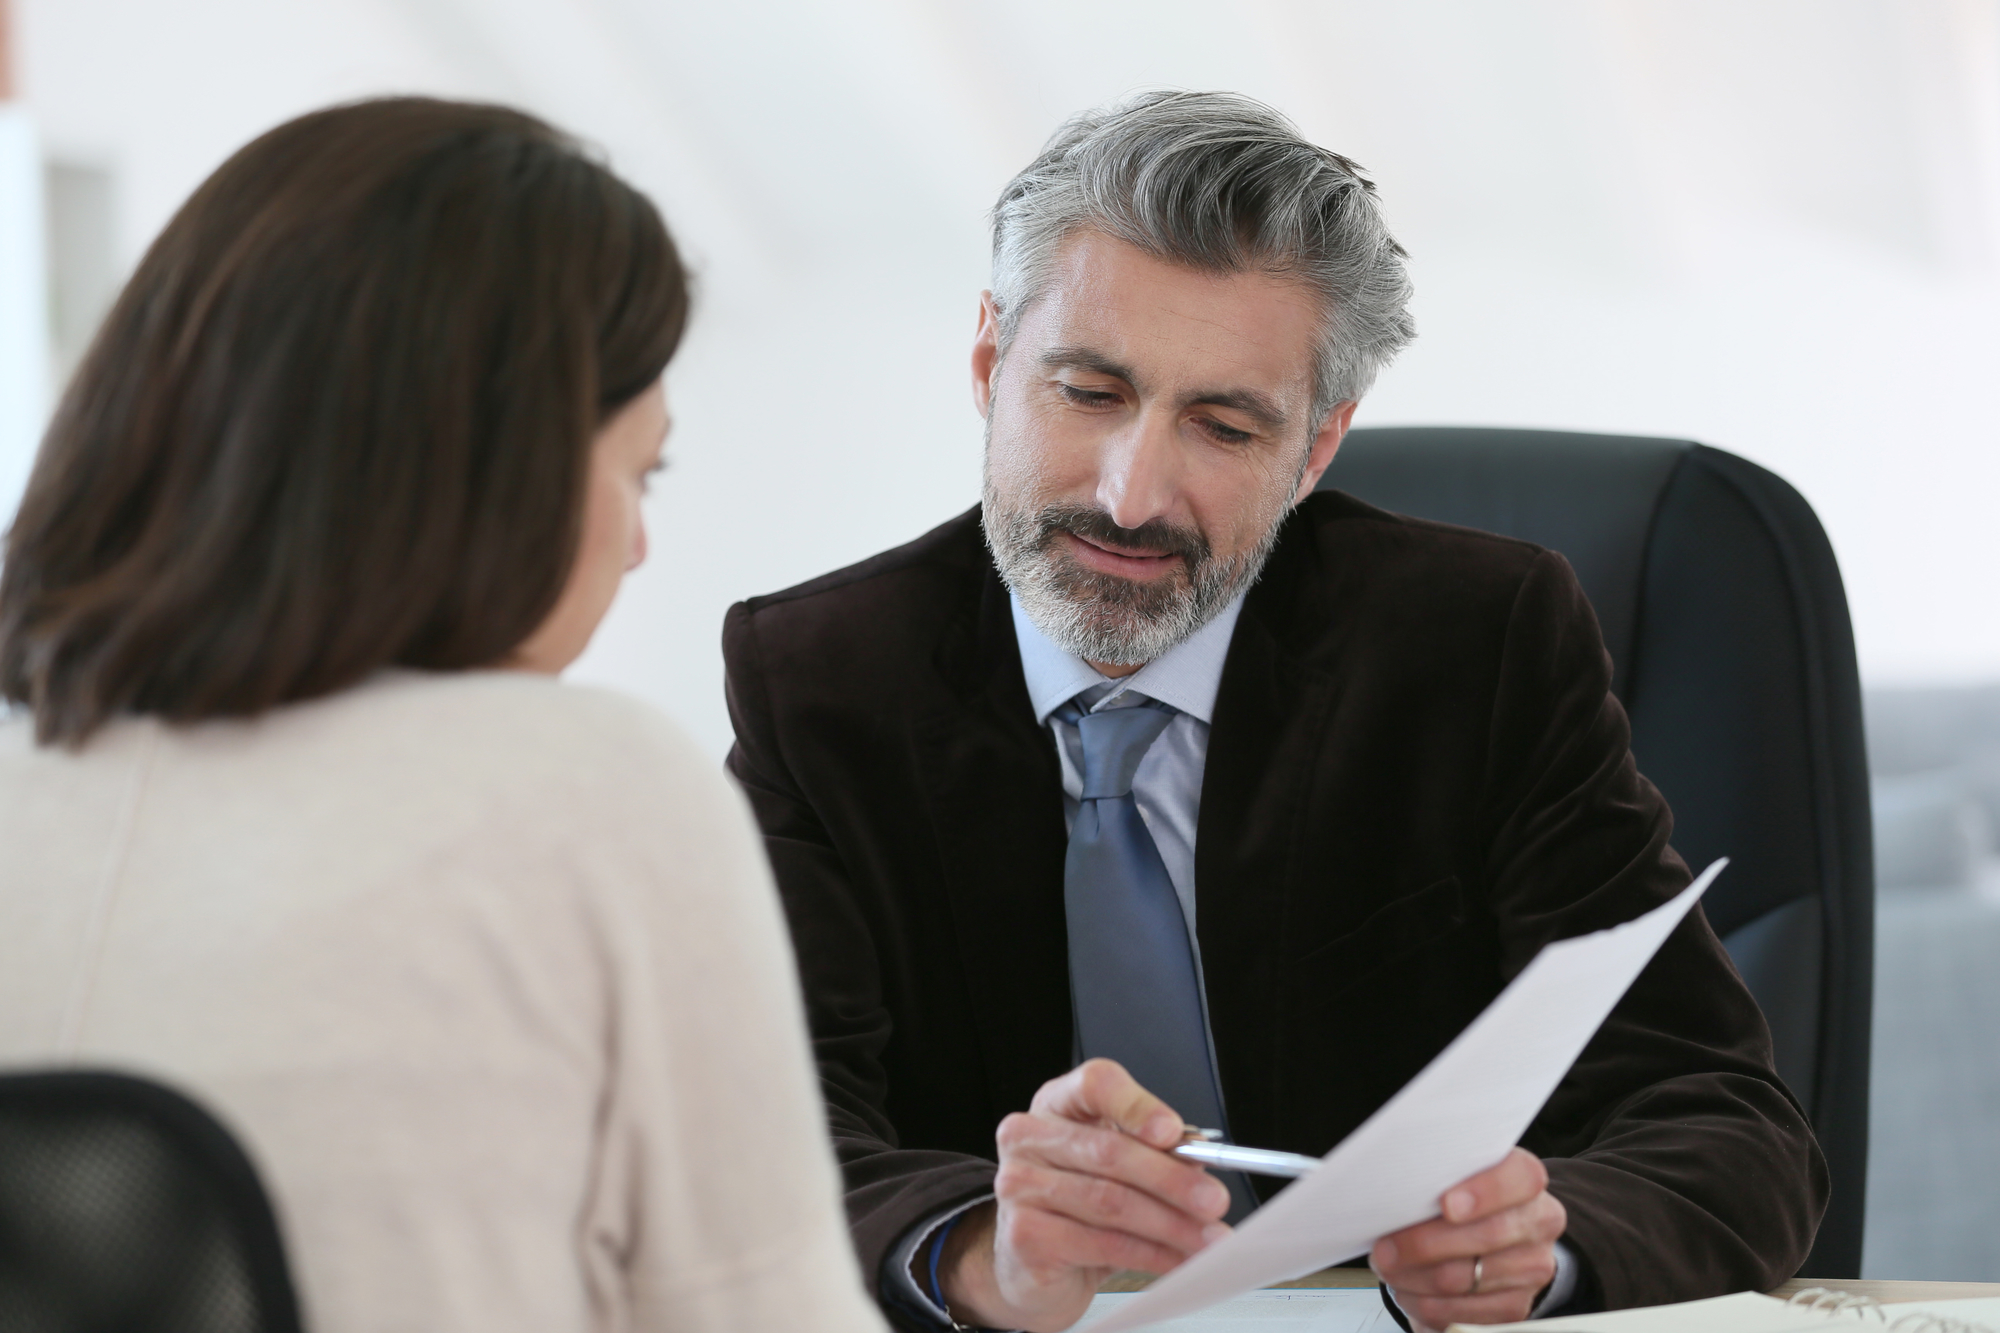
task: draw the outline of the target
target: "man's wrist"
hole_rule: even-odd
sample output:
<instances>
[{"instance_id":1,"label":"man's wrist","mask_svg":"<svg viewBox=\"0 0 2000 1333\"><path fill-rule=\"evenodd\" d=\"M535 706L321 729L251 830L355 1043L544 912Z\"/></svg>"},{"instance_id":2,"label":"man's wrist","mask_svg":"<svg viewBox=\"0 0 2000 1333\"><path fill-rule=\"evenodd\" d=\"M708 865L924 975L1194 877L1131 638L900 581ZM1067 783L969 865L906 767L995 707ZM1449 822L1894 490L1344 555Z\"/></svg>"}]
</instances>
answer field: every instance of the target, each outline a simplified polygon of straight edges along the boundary
<instances>
[{"instance_id":1,"label":"man's wrist","mask_svg":"<svg viewBox=\"0 0 2000 1333\"><path fill-rule=\"evenodd\" d=\"M997 1202L990 1199L970 1208L956 1219L938 1254L936 1293L948 1316L958 1323L981 1327L993 1326L988 1316L997 1306L992 1257Z\"/></svg>"},{"instance_id":2,"label":"man's wrist","mask_svg":"<svg viewBox=\"0 0 2000 1333\"><path fill-rule=\"evenodd\" d=\"M1532 1320L1549 1317L1564 1311L1573 1301L1578 1288L1579 1263L1573 1250L1561 1239L1553 1243L1556 1271L1550 1283L1537 1296L1529 1316Z\"/></svg>"},{"instance_id":3,"label":"man's wrist","mask_svg":"<svg viewBox=\"0 0 2000 1333\"><path fill-rule=\"evenodd\" d=\"M939 1329L963 1327L937 1297L947 1273L947 1259L938 1243L949 1238L970 1213L991 1202L991 1194L931 1214L906 1231L885 1257L880 1275L881 1295L884 1306L912 1317L922 1326ZM937 1259L938 1283L931 1281L932 1258Z\"/></svg>"}]
</instances>

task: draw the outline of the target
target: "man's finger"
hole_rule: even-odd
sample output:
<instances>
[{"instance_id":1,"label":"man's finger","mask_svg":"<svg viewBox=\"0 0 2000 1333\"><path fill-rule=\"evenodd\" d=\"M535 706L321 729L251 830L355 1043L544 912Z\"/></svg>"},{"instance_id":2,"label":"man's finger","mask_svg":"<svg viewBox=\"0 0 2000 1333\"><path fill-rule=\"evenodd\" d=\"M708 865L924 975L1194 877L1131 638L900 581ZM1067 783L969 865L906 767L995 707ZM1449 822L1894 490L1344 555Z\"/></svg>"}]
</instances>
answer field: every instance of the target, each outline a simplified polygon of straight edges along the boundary
<instances>
[{"instance_id":1,"label":"man's finger","mask_svg":"<svg viewBox=\"0 0 2000 1333\"><path fill-rule=\"evenodd\" d=\"M1546 1189L1548 1180L1546 1169L1539 1158L1517 1146L1496 1165L1469 1178L1447 1191L1440 1202L1440 1210L1447 1221L1466 1222L1528 1201Z\"/></svg>"},{"instance_id":2,"label":"man's finger","mask_svg":"<svg viewBox=\"0 0 2000 1333\"><path fill-rule=\"evenodd\" d=\"M1148 1146L1119 1131L1036 1114L1015 1114L1002 1121L996 1136L1002 1165L1021 1158L1068 1173L1104 1178L1144 1191L1169 1206L1193 1214L1201 1222L1221 1217L1228 1207L1228 1189L1199 1166Z\"/></svg>"},{"instance_id":3,"label":"man's finger","mask_svg":"<svg viewBox=\"0 0 2000 1333\"><path fill-rule=\"evenodd\" d=\"M1183 1123L1178 1113L1139 1084L1122 1066L1108 1059L1094 1058L1041 1087L1031 1104L1034 1111L1084 1123L1099 1123L1111 1126L1158 1149L1169 1149L1181 1139Z\"/></svg>"},{"instance_id":4,"label":"man's finger","mask_svg":"<svg viewBox=\"0 0 2000 1333\"><path fill-rule=\"evenodd\" d=\"M1026 1209L1003 1214L996 1254L1004 1254L1030 1272L1044 1278L1076 1268L1126 1269L1157 1274L1167 1272L1184 1260L1189 1252L1143 1239L1124 1232L1091 1227L1057 1214Z\"/></svg>"},{"instance_id":5,"label":"man's finger","mask_svg":"<svg viewBox=\"0 0 2000 1333\"><path fill-rule=\"evenodd\" d=\"M1399 1268L1414 1268L1491 1253L1517 1245L1552 1242L1560 1237L1566 1226L1566 1211L1554 1197L1543 1194L1526 1204L1461 1225L1434 1219L1381 1239L1374 1252L1384 1265Z\"/></svg>"},{"instance_id":6,"label":"man's finger","mask_svg":"<svg viewBox=\"0 0 2000 1333\"><path fill-rule=\"evenodd\" d=\"M1015 1208L1030 1208L1063 1216L1086 1227L1119 1232L1184 1253L1193 1253L1227 1233L1225 1225L1162 1203L1153 1196L1115 1180L1058 1170L1016 1157L1001 1166L996 1179L995 1192Z\"/></svg>"},{"instance_id":7,"label":"man's finger","mask_svg":"<svg viewBox=\"0 0 2000 1333\"><path fill-rule=\"evenodd\" d=\"M1532 1310L1533 1294L1522 1289L1462 1297L1438 1297L1404 1293L1392 1287L1398 1306L1416 1323L1430 1329L1443 1330L1455 1323L1478 1324L1512 1323L1525 1319Z\"/></svg>"},{"instance_id":8,"label":"man's finger","mask_svg":"<svg viewBox=\"0 0 2000 1333\"><path fill-rule=\"evenodd\" d=\"M1407 1268L1377 1268L1378 1276L1395 1290L1423 1296L1453 1297L1521 1289L1537 1293L1554 1278L1556 1265L1552 1246L1545 1244L1517 1246L1468 1258L1454 1259L1440 1264ZM1479 1293L1473 1293L1475 1257L1479 1264Z\"/></svg>"}]
</instances>

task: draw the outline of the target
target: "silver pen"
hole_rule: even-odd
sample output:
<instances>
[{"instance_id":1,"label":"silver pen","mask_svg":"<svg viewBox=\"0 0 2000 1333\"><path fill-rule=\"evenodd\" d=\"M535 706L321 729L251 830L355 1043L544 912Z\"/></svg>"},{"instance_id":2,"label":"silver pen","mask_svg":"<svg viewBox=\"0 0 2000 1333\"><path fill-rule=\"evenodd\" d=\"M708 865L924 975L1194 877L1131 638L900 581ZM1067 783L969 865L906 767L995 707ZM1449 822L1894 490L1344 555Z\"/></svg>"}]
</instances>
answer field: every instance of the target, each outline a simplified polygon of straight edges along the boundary
<instances>
[{"instance_id":1,"label":"silver pen","mask_svg":"<svg viewBox=\"0 0 2000 1333\"><path fill-rule=\"evenodd\" d=\"M1222 1131L1185 1125L1183 1143L1171 1150L1174 1154L1208 1166L1273 1177L1296 1178L1304 1175L1321 1165L1321 1159L1284 1151L1243 1147L1221 1142Z\"/></svg>"}]
</instances>

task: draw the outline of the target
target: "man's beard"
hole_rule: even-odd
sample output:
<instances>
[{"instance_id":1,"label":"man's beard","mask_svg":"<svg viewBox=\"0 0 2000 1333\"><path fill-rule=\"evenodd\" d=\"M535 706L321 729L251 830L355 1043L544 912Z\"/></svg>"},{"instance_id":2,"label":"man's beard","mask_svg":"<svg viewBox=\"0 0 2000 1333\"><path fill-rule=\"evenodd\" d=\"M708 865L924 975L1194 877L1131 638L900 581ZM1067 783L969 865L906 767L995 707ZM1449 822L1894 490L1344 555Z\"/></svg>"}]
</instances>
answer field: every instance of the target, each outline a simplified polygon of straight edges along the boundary
<instances>
[{"instance_id":1,"label":"man's beard","mask_svg":"<svg viewBox=\"0 0 2000 1333\"><path fill-rule=\"evenodd\" d=\"M1137 665L1150 662L1192 637L1260 574L1276 542L1285 508L1281 508L1255 546L1231 558L1217 558L1203 532L1156 519L1131 529L1120 527L1103 511L1084 505L1052 504L1031 512L1008 507L998 496L989 467L983 487L982 516L986 540L1003 580L1019 599L1031 622L1057 646L1084 660L1109 665ZM1180 556L1180 564L1165 575L1143 582L1086 568L1058 545L1063 532L1119 549Z\"/></svg>"}]
</instances>

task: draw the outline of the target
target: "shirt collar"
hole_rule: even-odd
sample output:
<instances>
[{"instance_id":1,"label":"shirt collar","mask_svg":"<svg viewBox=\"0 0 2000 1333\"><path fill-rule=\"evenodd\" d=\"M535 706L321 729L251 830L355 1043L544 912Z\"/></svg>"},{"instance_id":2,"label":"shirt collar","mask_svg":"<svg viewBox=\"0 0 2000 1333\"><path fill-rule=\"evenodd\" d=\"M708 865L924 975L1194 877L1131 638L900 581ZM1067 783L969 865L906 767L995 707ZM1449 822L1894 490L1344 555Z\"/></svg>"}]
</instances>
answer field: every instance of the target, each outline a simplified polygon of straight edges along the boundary
<instances>
[{"instance_id":1,"label":"shirt collar","mask_svg":"<svg viewBox=\"0 0 2000 1333\"><path fill-rule=\"evenodd\" d=\"M1239 593L1193 636L1115 684L1119 686L1099 701L1100 706L1130 690L1187 713L1206 725L1210 722L1229 645L1246 593ZM1036 627L1010 589L1010 604L1026 683L1038 725L1045 724L1050 714L1085 689L1112 682L1083 660L1057 646Z\"/></svg>"}]
</instances>

